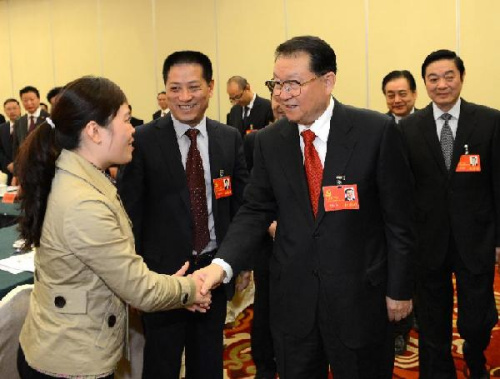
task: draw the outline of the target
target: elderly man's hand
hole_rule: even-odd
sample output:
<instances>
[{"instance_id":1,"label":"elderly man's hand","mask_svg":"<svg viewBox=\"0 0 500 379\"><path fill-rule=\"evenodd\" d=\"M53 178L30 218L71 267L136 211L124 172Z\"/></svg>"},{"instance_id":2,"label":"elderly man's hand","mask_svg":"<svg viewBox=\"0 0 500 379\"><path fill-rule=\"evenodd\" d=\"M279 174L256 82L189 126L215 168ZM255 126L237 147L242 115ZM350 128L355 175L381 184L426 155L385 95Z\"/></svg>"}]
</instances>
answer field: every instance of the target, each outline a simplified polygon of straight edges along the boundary
<instances>
[{"instance_id":1,"label":"elderly man's hand","mask_svg":"<svg viewBox=\"0 0 500 379\"><path fill-rule=\"evenodd\" d=\"M399 321L407 317L411 313L412 309L412 300L396 300L389 298L391 297L386 297L386 301L389 321Z\"/></svg>"}]
</instances>

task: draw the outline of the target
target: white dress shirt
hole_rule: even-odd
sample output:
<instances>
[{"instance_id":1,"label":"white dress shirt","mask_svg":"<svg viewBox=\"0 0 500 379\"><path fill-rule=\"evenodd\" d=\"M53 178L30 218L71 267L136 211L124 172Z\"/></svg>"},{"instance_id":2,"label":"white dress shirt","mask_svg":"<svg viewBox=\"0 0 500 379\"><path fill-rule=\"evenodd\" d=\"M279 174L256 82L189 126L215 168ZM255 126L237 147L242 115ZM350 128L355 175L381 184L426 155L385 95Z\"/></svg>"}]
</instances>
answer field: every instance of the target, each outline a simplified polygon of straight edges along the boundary
<instances>
[{"instance_id":1,"label":"white dress shirt","mask_svg":"<svg viewBox=\"0 0 500 379\"><path fill-rule=\"evenodd\" d=\"M432 103L434 119L435 120L438 139L440 140L441 131L446 121L440 118L444 113L449 113L452 117L448 122L452 132L454 138L456 138L456 134L458 125L458 121L460 114L460 110L461 100L460 97L455 104L448 112L444 112L440 109L438 107L434 102Z\"/></svg>"},{"instance_id":2,"label":"white dress shirt","mask_svg":"<svg viewBox=\"0 0 500 379\"><path fill-rule=\"evenodd\" d=\"M184 133L191 128L194 128L199 130L197 137L197 146L200 153L203 164L206 193L208 217L208 228L210 236L210 240L206 247L202 250L201 254L214 250L217 248L212 202L212 183L210 167L209 152L209 141L206 126L206 117L203 118L198 125L192 127L179 121L172 115L173 124L175 130L184 169L186 168L187 155L191 144L189 137ZM193 255L197 254L193 249Z\"/></svg>"}]
</instances>

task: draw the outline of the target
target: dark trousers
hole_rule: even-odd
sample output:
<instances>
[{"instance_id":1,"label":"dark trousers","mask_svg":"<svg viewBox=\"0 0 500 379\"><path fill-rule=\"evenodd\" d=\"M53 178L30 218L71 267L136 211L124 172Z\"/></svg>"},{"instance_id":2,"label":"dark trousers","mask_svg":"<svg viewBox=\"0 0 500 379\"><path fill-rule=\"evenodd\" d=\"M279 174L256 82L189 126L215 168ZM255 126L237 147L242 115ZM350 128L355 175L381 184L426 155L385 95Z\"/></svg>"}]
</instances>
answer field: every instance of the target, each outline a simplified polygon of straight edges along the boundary
<instances>
[{"instance_id":1,"label":"dark trousers","mask_svg":"<svg viewBox=\"0 0 500 379\"><path fill-rule=\"evenodd\" d=\"M252 323L251 338L251 347L252 357L256 367L256 378L274 378L277 371L275 359L273 341L270 327L269 292L269 256L272 251L272 240L269 238L262 250L255 254L254 275L255 286L254 305L254 311Z\"/></svg>"},{"instance_id":2,"label":"dark trousers","mask_svg":"<svg viewBox=\"0 0 500 379\"><path fill-rule=\"evenodd\" d=\"M387 329L383 339L359 349L352 349L343 344L333 330L324 301L319 301L317 315L317 321L312 331L308 336L301 338L288 334L279 330L273 330L274 343L280 378L291 379L326 379L328 375L328 369L330 365L335 379L391 379L394 361L394 343L392 326L386 321Z\"/></svg>"},{"instance_id":3,"label":"dark trousers","mask_svg":"<svg viewBox=\"0 0 500 379\"><path fill-rule=\"evenodd\" d=\"M479 274L474 274L469 271L460 257L452 240L443 266L435 270L419 267L417 275L417 319L419 326L419 362L421 379L453 379L457 378L451 351L452 338L453 292L452 274L455 274L456 281L458 304L458 317L457 324L459 333L469 347L468 352L464 357L469 368L473 372L480 372L484 367L486 361L483 353L489 344L491 331L497 321L497 314L493 292L494 266L486 272Z\"/></svg>"},{"instance_id":4,"label":"dark trousers","mask_svg":"<svg viewBox=\"0 0 500 379\"><path fill-rule=\"evenodd\" d=\"M223 379L223 330L225 321L227 305L227 299L224 286L220 286L212 292L212 301L210 309L207 313L195 313L182 309L164 312L144 313L142 317L145 337L143 379L179 379L182 354L185 348L186 379ZM204 262L199 265L192 262L190 266L190 271L197 269L210 262Z\"/></svg>"},{"instance_id":5,"label":"dark trousers","mask_svg":"<svg viewBox=\"0 0 500 379\"><path fill-rule=\"evenodd\" d=\"M19 346L17 357L17 365L19 374L22 379L50 379L57 378L52 376L41 373L37 371L30 367L26 361L24 354L21 348ZM114 374L109 375L102 379L114 379Z\"/></svg>"}]
</instances>

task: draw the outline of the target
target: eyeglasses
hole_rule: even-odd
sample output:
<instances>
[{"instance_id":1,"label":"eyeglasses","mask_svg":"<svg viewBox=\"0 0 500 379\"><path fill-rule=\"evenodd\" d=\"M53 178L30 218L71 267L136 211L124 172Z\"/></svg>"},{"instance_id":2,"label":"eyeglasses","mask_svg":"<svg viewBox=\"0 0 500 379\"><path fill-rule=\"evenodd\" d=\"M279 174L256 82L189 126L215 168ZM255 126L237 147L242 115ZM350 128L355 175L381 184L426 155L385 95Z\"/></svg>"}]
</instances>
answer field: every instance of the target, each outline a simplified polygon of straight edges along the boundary
<instances>
[{"instance_id":1,"label":"eyeglasses","mask_svg":"<svg viewBox=\"0 0 500 379\"><path fill-rule=\"evenodd\" d=\"M298 97L301 93L301 88L319 78L316 76L311 79L304 82L300 82L296 80L287 80L283 81L271 80L266 81L265 84L272 94L278 96L280 95L282 90L283 90L288 94L293 97Z\"/></svg>"},{"instance_id":2,"label":"eyeglasses","mask_svg":"<svg viewBox=\"0 0 500 379\"><path fill-rule=\"evenodd\" d=\"M235 102L241 99L244 93L244 89L240 94L237 95L232 97L230 95L229 98L230 102Z\"/></svg>"}]
</instances>

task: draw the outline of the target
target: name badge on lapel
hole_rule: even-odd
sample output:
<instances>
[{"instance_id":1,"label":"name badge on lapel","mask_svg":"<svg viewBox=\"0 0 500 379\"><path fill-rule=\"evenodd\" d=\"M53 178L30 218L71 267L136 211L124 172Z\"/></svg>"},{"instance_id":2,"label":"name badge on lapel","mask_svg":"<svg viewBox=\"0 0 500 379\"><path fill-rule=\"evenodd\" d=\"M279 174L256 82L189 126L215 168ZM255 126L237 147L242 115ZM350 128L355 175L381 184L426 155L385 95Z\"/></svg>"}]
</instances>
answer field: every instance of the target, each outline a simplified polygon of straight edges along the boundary
<instances>
[{"instance_id":1,"label":"name badge on lapel","mask_svg":"<svg viewBox=\"0 0 500 379\"><path fill-rule=\"evenodd\" d=\"M465 154L461 155L458 165L457 164L456 172L481 172L480 155L474 154L469 154L468 145L464 145Z\"/></svg>"},{"instance_id":2,"label":"name badge on lapel","mask_svg":"<svg viewBox=\"0 0 500 379\"><path fill-rule=\"evenodd\" d=\"M226 197L232 196L231 176L224 176L213 180L215 198L218 199Z\"/></svg>"},{"instance_id":3,"label":"name badge on lapel","mask_svg":"<svg viewBox=\"0 0 500 379\"><path fill-rule=\"evenodd\" d=\"M324 208L326 212L334 211L347 210L359 210L359 202L356 184L348 184L350 185L345 185L327 186L323 187Z\"/></svg>"}]
</instances>

